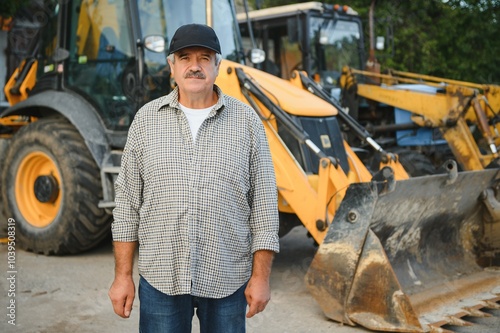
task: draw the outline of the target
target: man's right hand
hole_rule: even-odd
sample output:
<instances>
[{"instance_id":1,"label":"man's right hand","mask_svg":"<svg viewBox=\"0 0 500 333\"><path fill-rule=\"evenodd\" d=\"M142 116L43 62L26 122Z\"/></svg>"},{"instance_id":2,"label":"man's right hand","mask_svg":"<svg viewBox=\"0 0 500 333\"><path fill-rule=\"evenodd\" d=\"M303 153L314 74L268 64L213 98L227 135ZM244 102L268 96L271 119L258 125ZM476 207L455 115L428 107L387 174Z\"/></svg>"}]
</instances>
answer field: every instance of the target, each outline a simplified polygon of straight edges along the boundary
<instances>
[{"instance_id":1,"label":"man's right hand","mask_svg":"<svg viewBox=\"0 0 500 333\"><path fill-rule=\"evenodd\" d=\"M132 276L125 277L115 277L114 281L109 290L108 294L111 300L113 307L115 313L121 317L125 318L129 318L132 308L133 303L135 296L135 285Z\"/></svg>"}]
</instances>

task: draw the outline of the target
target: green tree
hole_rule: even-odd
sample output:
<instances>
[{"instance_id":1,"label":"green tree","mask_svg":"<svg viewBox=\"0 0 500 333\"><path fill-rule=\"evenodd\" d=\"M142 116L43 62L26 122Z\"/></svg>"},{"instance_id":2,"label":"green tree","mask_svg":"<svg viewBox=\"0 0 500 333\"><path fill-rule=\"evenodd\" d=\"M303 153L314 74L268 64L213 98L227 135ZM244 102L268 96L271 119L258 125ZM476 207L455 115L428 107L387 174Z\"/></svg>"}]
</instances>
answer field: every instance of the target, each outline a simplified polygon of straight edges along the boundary
<instances>
[{"instance_id":1,"label":"green tree","mask_svg":"<svg viewBox=\"0 0 500 333\"><path fill-rule=\"evenodd\" d=\"M498 18L500 4L496 1L483 0L417 1L394 1L377 2L376 16L379 18L390 17L394 33L394 56L388 57L392 49L381 54L382 64L388 67L439 76L482 83L500 83L500 69L495 54L500 53L500 46Z\"/></svg>"},{"instance_id":2,"label":"green tree","mask_svg":"<svg viewBox=\"0 0 500 333\"><path fill-rule=\"evenodd\" d=\"M449 34L441 33L435 38L440 47L440 54L443 59L445 72L451 76L466 80L476 81L482 83L495 83L500 84L500 69L498 57L500 53L500 21L500 2L493 0L470 0L466 1L450 0L445 3L452 11L446 27L444 22L439 22L442 30L448 29Z\"/></svg>"},{"instance_id":3,"label":"green tree","mask_svg":"<svg viewBox=\"0 0 500 333\"><path fill-rule=\"evenodd\" d=\"M3 17L11 17L23 6L27 4L29 0L1 0L0 5L0 16Z\"/></svg>"},{"instance_id":4,"label":"green tree","mask_svg":"<svg viewBox=\"0 0 500 333\"><path fill-rule=\"evenodd\" d=\"M500 53L500 2L496 0L379 0L375 8L375 34L389 36L386 50L377 52L377 57L383 69L389 68L481 83L500 83L500 69L498 57ZM365 39L368 46L368 14L371 0L351 0L346 2L358 12L364 23ZM255 8L256 1L260 3L263 8L306 1L268 0L252 0L248 2ZM325 1L325 3L344 3L335 1Z\"/></svg>"}]
</instances>

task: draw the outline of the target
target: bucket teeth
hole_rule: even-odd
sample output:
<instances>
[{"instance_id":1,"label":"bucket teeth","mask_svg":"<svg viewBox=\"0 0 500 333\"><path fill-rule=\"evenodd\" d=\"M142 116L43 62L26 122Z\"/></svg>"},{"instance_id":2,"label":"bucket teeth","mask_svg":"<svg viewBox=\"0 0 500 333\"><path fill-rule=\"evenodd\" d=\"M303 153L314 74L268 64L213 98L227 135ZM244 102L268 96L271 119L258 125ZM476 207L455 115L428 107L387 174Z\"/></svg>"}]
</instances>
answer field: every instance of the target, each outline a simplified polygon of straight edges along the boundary
<instances>
[{"instance_id":1,"label":"bucket teeth","mask_svg":"<svg viewBox=\"0 0 500 333\"><path fill-rule=\"evenodd\" d=\"M447 316L446 318L448 321L450 325L459 326L471 326L474 324L454 316Z\"/></svg>"},{"instance_id":2,"label":"bucket teeth","mask_svg":"<svg viewBox=\"0 0 500 333\"><path fill-rule=\"evenodd\" d=\"M492 315L488 313L482 311L478 309L469 307L463 308L464 311L466 311L468 316L478 317L482 318L487 317L491 317Z\"/></svg>"},{"instance_id":3,"label":"bucket teeth","mask_svg":"<svg viewBox=\"0 0 500 333\"><path fill-rule=\"evenodd\" d=\"M497 302L489 301L488 300L486 301L481 302L481 306L482 304L485 308L492 309L500 309L500 304L496 303Z\"/></svg>"},{"instance_id":4,"label":"bucket teeth","mask_svg":"<svg viewBox=\"0 0 500 333\"><path fill-rule=\"evenodd\" d=\"M441 327L430 326L430 330L429 333L455 333L454 331L448 330Z\"/></svg>"}]
</instances>

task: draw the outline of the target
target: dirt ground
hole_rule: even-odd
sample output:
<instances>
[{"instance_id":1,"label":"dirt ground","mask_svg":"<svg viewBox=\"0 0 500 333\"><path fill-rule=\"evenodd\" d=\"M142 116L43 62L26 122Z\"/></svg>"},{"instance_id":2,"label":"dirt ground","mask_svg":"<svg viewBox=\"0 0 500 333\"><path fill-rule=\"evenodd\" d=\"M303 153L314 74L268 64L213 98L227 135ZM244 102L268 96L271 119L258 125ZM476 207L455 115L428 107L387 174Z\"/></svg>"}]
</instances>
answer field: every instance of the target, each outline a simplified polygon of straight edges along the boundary
<instances>
[{"instance_id":1,"label":"dirt ground","mask_svg":"<svg viewBox=\"0 0 500 333\"><path fill-rule=\"evenodd\" d=\"M4 268L0 284L2 292L0 300L0 308L4 312L0 324L0 332L53 333L65 332L78 333L93 333L138 332L138 300L136 299L130 319L121 319L113 313L107 292L113 277L113 258L111 245L107 242L94 250L77 256L49 257L17 250L15 260L16 267L15 282L15 326L8 323L8 306L12 297L8 297L9 283L8 268ZM247 326L247 333L367 333L366 329L343 326L325 318L317 304L307 291L303 281L306 270L315 252L315 248L302 227L297 227L281 240L281 252L275 259L272 276L272 299L266 311L249 320ZM496 333L500 332L500 310L492 310L493 317L472 319L477 323L471 328L454 328L455 332ZM7 267L7 246L3 242L0 246L1 267ZM193 319L193 332L198 332L197 320Z\"/></svg>"}]
</instances>

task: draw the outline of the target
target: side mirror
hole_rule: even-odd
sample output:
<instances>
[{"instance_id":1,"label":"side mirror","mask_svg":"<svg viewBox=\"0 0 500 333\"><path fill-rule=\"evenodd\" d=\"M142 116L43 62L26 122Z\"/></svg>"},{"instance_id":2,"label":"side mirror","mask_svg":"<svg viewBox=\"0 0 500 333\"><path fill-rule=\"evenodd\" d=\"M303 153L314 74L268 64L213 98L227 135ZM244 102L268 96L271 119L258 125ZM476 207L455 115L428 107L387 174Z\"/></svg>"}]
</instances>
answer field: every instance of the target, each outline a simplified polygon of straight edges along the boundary
<instances>
[{"instance_id":1,"label":"side mirror","mask_svg":"<svg viewBox=\"0 0 500 333\"><path fill-rule=\"evenodd\" d=\"M385 38L382 36L377 36L376 39L376 43L375 48L380 51L385 49Z\"/></svg>"},{"instance_id":2,"label":"side mirror","mask_svg":"<svg viewBox=\"0 0 500 333\"><path fill-rule=\"evenodd\" d=\"M320 29L319 35L319 39L318 41L320 45L327 45L329 41L328 31L324 30L325 29Z\"/></svg>"},{"instance_id":3,"label":"side mirror","mask_svg":"<svg viewBox=\"0 0 500 333\"><path fill-rule=\"evenodd\" d=\"M144 40L144 47L148 50L152 51L153 52L160 53L165 51L165 39L163 36L159 35L149 35L151 36L146 36Z\"/></svg>"},{"instance_id":4,"label":"side mirror","mask_svg":"<svg viewBox=\"0 0 500 333\"><path fill-rule=\"evenodd\" d=\"M266 56L265 51L261 50L263 49L253 48L248 53L248 57L251 63L256 64L260 64L260 63L264 62Z\"/></svg>"},{"instance_id":5,"label":"side mirror","mask_svg":"<svg viewBox=\"0 0 500 333\"><path fill-rule=\"evenodd\" d=\"M57 47L55 50L53 57L52 55L52 60L55 62L61 62L65 60L70 57L69 56L70 54L68 50L61 48Z\"/></svg>"}]
</instances>

